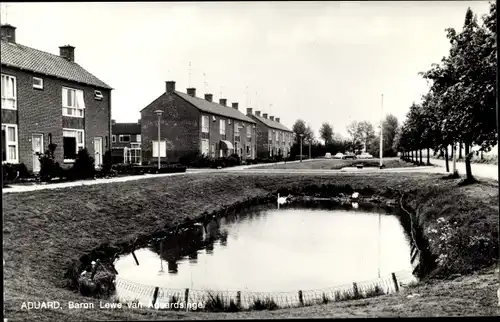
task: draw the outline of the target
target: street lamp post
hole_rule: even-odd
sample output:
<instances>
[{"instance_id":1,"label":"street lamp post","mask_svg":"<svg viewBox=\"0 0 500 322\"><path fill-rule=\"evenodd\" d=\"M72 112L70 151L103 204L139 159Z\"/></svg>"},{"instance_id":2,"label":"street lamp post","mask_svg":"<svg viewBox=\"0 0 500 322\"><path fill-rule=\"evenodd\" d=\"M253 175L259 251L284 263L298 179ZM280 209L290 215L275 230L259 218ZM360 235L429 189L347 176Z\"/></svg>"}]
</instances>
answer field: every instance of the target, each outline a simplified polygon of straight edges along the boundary
<instances>
[{"instance_id":1,"label":"street lamp post","mask_svg":"<svg viewBox=\"0 0 500 322\"><path fill-rule=\"evenodd\" d=\"M381 115L380 134L380 153L379 151L380 159L380 169L382 169L383 165L383 95L382 93L381 106Z\"/></svg>"},{"instance_id":2,"label":"street lamp post","mask_svg":"<svg viewBox=\"0 0 500 322\"><path fill-rule=\"evenodd\" d=\"M302 162L302 148L303 134L299 134L300 138L300 162Z\"/></svg>"},{"instance_id":3,"label":"street lamp post","mask_svg":"<svg viewBox=\"0 0 500 322\"><path fill-rule=\"evenodd\" d=\"M160 156L161 156L160 149L161 144L160 143L161 134L160 133L160 127L161 117L163 113L163 110L155 110L154 112L158 117L158 150L157 148L158 156L158 173L161 167Z\"/></svg>"},{"instance_id":4,"label":"street lamp post","mask_svg":"<svg viewBox=\"0 0 500 322\"><path fill-rule=\"evenodd\" d=\"M311 150L312 140L310 140L309 143L309 159L311 159Z\"/></svg>"}]
</instances>

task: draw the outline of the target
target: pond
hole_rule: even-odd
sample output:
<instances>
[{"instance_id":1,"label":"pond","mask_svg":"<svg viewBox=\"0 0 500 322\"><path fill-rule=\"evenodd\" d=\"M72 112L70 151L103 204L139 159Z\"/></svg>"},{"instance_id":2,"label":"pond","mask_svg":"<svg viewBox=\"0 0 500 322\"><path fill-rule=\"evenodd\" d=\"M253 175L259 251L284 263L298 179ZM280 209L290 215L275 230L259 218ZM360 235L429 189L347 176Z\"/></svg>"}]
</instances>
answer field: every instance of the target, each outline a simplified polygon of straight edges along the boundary
<instances>
[{"instance_id":1,"label":"pond","mask_svg":"<svg viewBox=\"0 0 500 322\"><path fill-rule=\"evenodd\" d=\"M212 221L206 226L201 225L162 241L152 241L147 248L139 249L134 252L138 265L132 254L121 256L114 262L119 278L148 286L181 290L187 288L198 290L270 292L292 292L327 288L342 284L368 280L389 275L393 272L411 272L410 242L397 216L371 210L308 209L297 206L289 206L280 209L262 206ZM124 291L117 285L117 295Z\"/></svg>"}]
</instances>

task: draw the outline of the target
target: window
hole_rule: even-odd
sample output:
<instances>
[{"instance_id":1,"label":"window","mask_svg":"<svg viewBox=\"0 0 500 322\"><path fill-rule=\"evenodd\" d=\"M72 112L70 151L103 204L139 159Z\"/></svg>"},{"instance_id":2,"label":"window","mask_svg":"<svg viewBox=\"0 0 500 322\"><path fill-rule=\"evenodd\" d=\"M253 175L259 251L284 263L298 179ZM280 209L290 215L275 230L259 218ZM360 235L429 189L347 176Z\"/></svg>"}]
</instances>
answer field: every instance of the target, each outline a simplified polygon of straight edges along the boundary
<instances>
[{"instance_id":1,"label":"window","mask_svg":"<svg viewBox=\"0 0 500 322\"><path fill-rule=\"evenodd\" d=\"M238 123L234 123L234 128L235 136L239 136L239 125Z\"/></svg>"},{"instance_id":2,"label":"window","mask_svg":"<svg viewBox=\"0 0 500 322\"><path fill-rule=\"evenodd\" d=\"M225 121L224 119L220 119L220 133L221 135L225 135L226 134L225 125Z\"/></svg>"},{"instance_id":3,"label":"window","mask_svg":"<svg viewBox=\"0 0 500 322\"><path fill-rule=\"evenodd\" d=\"M209 133L209 117L207 116L202 116L202 132L207 133Z\"/></svg>"},{"instance_id":4,"label":"window","mask_svg":"<svg viewBox=\"0 0 500 322\"><path fill-rule=\"evenodd\" d=\"M201 142L201 153L208 156L209 152L209 143L208 139L202 139Z\"/></svg>"},{"instance_id":5,"label":"window","mask_svg":"<svg viewBox=\"0 0 500 322\"><path fill-rule=\"evenodd\" d=\"M141 164L141 144L139 143L131 143L131 145L130 149L126 149L127 152L125 156L125 163L129 162L133 164Z\"/></svg>"},{"instance_id":6,"label":"window","mask_svg":"<svg viewBox=\"0 0 500 322\"><path fill-rule=\"evenodd\" d=\"M252 135L251 131L252 131L251 125L248 125L246 129L247 131L247 137L251 137Z\"/></svg>"},{"instance_id":7,"label":"window","mask_svg":"<svg viewBox=\"0 0 500 322\"><path fill-rule=\"evenodd\" d=\"M63 129L63 144L64 162L70 162L74 161L79 150L84 148L84 130L74 129Z\"/></svg>"},{"instance_id":8,"label":"window","mask_svg":"<svg viewBox=\"0 0 500 322\"><path fill-rule=\"evenodd\" d=\"M1 109L10 109L14 110L17 109L16 78L12 76L1 74Z\"/></svg>"},{"instance_id":9,"label":"window","mask_svg":"<svg viewBox=\"0 0 500 322\"><path fill-rule=\"evenodd\" d=\"M94 92L94 98L97 100L102 100L103 98L103 94L100 92L102 91L96 90Z\"/></svg>"},{"instance_id":10,"label":"window","mask_svg":"<svg viewBox=\"0 0 500 322\"><path fill-rule=\"evenodd\" d=\"M112 142L115 143L116 141L116 135L112 135Z\"/></svg>"},{"instance_id":11,"label":"window","mask_svg":"<svg viewBox=\"0 0 500 322\"><path fill-rule=\"evenodd\" d=\"M246 151L247 155L250 155L250 147L248 144L246 147Z\"/></svg>"},{"instance_id":12,"label":"window","mask_svg":"<svg viewBox=\"0 0 500 322\"><path fill-rule=\"evenodd\" d=\"M137 134L136 137L136 142L141 142L141 134Z\"/></svg>"},{"instance_id":13,"label":"window","mask_svg":"<svg viewBox=\"0 0 500 322\"><path fill-rule=\"evenodd\" d=\"M2 124L2 163L19 163L18 152L18 143L17 124Z\"/></svg>"},{"instance_id":14,"label":"window","mask_svg":"<svg viewBox=\"0 0 500 322\"><path fill-rule=\"evenodd\" d=\"M161 140L160 143L160 157L166 157L166 142L165 140ZM158 140L153 140L152 143L153 157L158 158Z\"/></svg>"},{"instance_id":15,"label":"window","mask_svg":"<svg viewBox=\"0 0 500 322\"><path fill-rule=\"evenodd\" d=\"M268 131L268 138L270 142L272 139L272 134L270 128Z\"/></svg>"},{"instance_id":16,"label":"window","mask_svg":"<svg viewBox=\"0 0 500 322\"><path fill-rule=\"evenodd\" d=\"M43 89L43 79L38 77L33 77L33 88L38 89Z\"/></svg>"},{"instance_id":17,"label":"window","mask_svg":"<svg viewBox=\"0 0 500 322\"><path fill-rule=\"evenodd\" d=\"M279 142L279 131L276 131L276 135L275 136L276 142Z\"/></svg>"},{"instance_id":18,"label":"window","mask_svg":"<svg viewBox=\"0 0 500 322\"><path fill-rule=\"evenodd\" d=\"M84 100L83 91L64 87L62 89L62 98L63 116L78 117L84 117L84 113L85 105Z\"/></svg>"},{"instance_id":19,"label":"window","mask_svg":"<svg viewBox=\"0 0 500 322\"><path fill-rule=\"evenodd\" d=\"M211 150L211 155L214 159L215 157L215 143L212 143Z\"/></svg>"},{"instance_id":20,"label":"window","mask_svg":"<svg viewBox=\"0 0 500 322\"><path fill-rule=\"evenodd\" d=\"M131 141L130 136L131 135L119 135L119 142L129 142Z\"/></svg>"}]
</instances>

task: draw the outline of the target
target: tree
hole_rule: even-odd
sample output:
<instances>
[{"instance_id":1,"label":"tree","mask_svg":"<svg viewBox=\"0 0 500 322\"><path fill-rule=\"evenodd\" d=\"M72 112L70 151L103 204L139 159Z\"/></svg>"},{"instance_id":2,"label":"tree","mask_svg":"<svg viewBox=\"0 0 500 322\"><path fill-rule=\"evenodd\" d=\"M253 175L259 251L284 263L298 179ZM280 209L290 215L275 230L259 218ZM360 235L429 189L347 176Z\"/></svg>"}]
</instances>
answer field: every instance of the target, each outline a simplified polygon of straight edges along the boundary
<instances>
[{"instance_id":1,"label":"tree","mask_svg":"<svg viewBox=\"0 0 500 322\"><path fill-rule=\"evenodd\" d=\"M308 142L314 138L313 132L310 126L308 125L306 126L305 120L299 119L293 124L292 131L293 131L295 135L296 143L300 144L300 134L303 134L303 140L304 142Z\"/></svg>"},{"instance_id":2,"label":"tree","mask_svg":"<svg viewBox=\"0 0 500 322\"><path fill-rule=\"evenodd\" d=\"M333 129L331 125L329 123L325 122L326 123L323 123L319 131L320 135L320 136L324 141L325 145L327 145L333 142Z\"/></svg>"},{"instance_id":3,"label":"tree","mask_svg":"<svg viewBox=\"0 0 500 322\"><path fill-rule=\"evenodd\" d=\"M371 123L367 121L353 121L347 126L347 130L351 140L350 147L354 153L358 152L364 148L369 148L371 140L375 137L375 133L373 127Z\"/></svg>"},{"instance_id":4,"label":"tree","mask_svg":"<svg viewBox=\"0 0 500 322\"><path fill-rule=\"evenodd\" d=\"M394 156L398 153L393 147L395 137L398 127L398 119L390 113L382 123L383 125L383 156ZM380 134L377 134L371 141L369 146L369 150L372 155L378 156L380 152Z\"/></svg>"}]
</instances>

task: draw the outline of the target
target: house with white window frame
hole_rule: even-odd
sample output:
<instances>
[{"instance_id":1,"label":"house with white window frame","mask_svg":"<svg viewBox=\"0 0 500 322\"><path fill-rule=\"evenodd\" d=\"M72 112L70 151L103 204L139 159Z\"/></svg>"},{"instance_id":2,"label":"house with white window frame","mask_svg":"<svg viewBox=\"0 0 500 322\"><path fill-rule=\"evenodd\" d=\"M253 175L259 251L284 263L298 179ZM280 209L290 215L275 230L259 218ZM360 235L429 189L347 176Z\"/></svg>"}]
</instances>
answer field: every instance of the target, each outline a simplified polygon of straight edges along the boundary
<instances>
[{"instance_id":1,"label":"house with white window frame","mask_svg":"<svg viewBox=\"0 0 500 322\"><path fill-rule=\"evenodd\" d=\"M1 102L2 124L2 163L24 163L29 171L37 172L41 169L37 153L42 153L48 149L49 144L56 144L55 158L64 168L73 164L80 149L86 148L95 161L96 167L102 164L105 151L111 148L111 87L99 79L75 62L75 47L68 45L59 47L59 55L41 51L21 44L16 41L16 27L9 25L1 25Z\"/></svg>"},{"instance_id":2,"label":"house with white window frame","mask_svg":"<svg viewBox=\"0 0 500 322\"><path fill-rule=\"evenodd\" d=\"M136 123L118 123L112 120L112 150L111 154L113 162L114 163L134 164L138 165L142 164L141 134L141 127L140 120Z\"/></svg>"}]
</instances>

